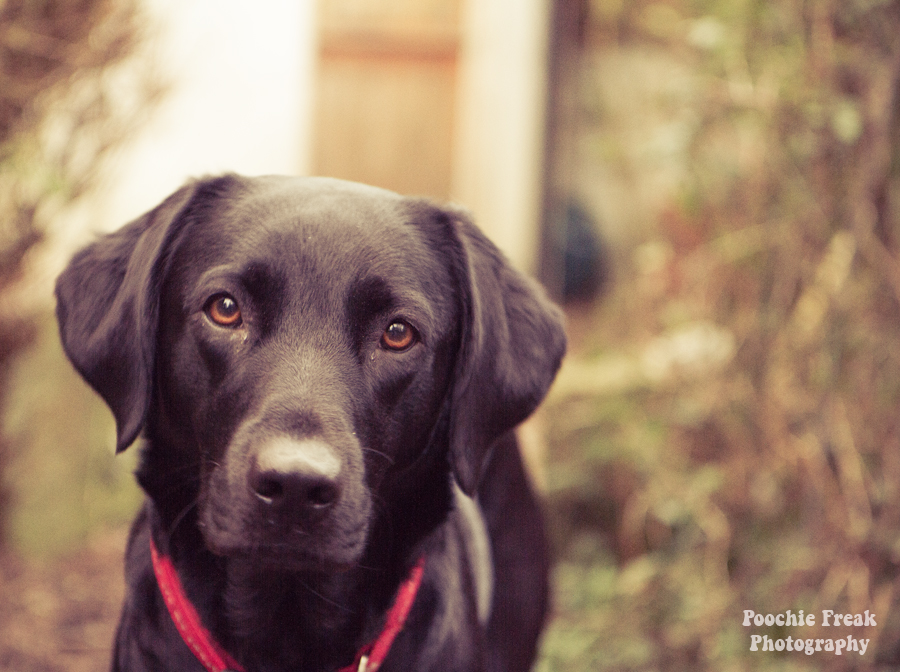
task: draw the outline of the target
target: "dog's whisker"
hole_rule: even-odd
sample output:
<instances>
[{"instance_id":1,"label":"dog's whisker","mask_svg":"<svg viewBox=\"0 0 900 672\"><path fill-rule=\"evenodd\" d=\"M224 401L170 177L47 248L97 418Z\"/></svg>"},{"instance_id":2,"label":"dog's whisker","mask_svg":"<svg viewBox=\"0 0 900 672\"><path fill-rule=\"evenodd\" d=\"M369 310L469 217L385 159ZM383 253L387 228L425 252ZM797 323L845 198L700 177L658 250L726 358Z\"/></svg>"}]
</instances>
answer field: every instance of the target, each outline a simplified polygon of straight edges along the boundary
<instances>
[{"instance_id":1,"label":"dog's whisker","mask_svg":"<svg viewBox=\"0 0 900 672\"><path fill-rule=\"evenodd\" d=\"M390 466L392 466L395 464L395 460L390 456L383 452L372 448L364 447L363 446L362 451L375 454L387 461Z\"/></svg>"},{"instance_id":2,"label":"dog's whisker","mask_svg":"<svg viewBox=\"0 0 900 672\"><path fill-rule=\"evenodd\" d=\"M185 519L191 510L197 506L199 500L195 499L183 508L175 518L168 532L168 537L170 539L178 527Z\"/></svg>"},{"instance_id":3,"label":"dog's whisker","mask_svg":"<svg viewBox=\"0 0 900 672\"><path fill-rule=\"evenodd\" d=\"M348 607L333 600L323 595L319 592L315 590L305 582L299 581L298 583L311 594L328 604L337 608L347 613L352 613L353 610Z\"/></svg>"},{"instance_id":4,"label":"dog's whisker","mask_svg":"<svg viewBox=\"0 0 900 672\"><path fill-rule=\"evenodd\" d=\"M162 491L162 495L165 497L171 497L176 495L181 490L186 487L197 486L201 483L201 479L198 475L194 474L192 478L186 479L173 480L169 487Z\"/></svg>"}]
</instances>

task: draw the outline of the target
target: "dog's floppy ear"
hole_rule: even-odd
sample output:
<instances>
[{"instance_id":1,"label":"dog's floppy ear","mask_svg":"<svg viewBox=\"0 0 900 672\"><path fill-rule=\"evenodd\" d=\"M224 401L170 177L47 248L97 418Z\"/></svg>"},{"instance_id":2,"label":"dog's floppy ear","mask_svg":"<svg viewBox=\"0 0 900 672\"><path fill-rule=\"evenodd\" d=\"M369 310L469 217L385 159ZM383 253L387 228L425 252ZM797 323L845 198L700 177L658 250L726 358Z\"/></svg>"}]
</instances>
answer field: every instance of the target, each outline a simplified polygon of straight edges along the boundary
<instances>
[{"instance_id":1,"label":"dog's floppy ear","mask_svg":"<svg viewBox=\"0 0 900 672\"><path fill-rule=\"evenodd\" d=\"M114 415L117 429L117 452L124 450L135 440L143 427L150 397L158 317L158 297L172 240L177 236L183 216L197 189L197 184L188 184L170 196L157 207L114 233L104 236L77 253L58 279L56 284L57 316L64 350L76 369L107 403Z\"/></svg>"},{"instance_id":2,"label":"dog's floppy ear","mask_svg":"<svg viewBox=\"0 0 900 672\"><path fill-rule=\"evenodd\" d=\"M513 268L498 249L460 212L448 210L458 250L457 272L464 315L460 349L453 386L450 415L450 458L454 474L460 486L469 495L475 493L490 446L503 434L528 417L540 403L551 385L565 352L566 340L561 312L546 296L542 287Z\"/></svg>"}]
</instances>

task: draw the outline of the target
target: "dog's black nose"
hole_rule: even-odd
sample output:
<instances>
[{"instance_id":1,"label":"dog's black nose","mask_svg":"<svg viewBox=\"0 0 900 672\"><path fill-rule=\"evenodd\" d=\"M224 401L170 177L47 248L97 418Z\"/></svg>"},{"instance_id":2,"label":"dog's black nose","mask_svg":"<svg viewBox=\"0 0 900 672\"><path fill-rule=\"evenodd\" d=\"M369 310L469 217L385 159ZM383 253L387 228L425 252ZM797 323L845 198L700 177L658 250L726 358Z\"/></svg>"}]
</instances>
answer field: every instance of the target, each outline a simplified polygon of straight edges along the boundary
<instances>
[{"instance_id":1,"label":"dog's black nose","mask_svg":"<svg viewBox=\"0 0 900 672\"><path fill-rule=\"evenodd\" d=\"M330 446L318 440L296 440L288 438L279 438L268 443L259 450L249 476L249 485L259 501L273 513L282 517L301 519L317 513L323 513L340 499L340 461Z\"/></svg>"}]
</instances>

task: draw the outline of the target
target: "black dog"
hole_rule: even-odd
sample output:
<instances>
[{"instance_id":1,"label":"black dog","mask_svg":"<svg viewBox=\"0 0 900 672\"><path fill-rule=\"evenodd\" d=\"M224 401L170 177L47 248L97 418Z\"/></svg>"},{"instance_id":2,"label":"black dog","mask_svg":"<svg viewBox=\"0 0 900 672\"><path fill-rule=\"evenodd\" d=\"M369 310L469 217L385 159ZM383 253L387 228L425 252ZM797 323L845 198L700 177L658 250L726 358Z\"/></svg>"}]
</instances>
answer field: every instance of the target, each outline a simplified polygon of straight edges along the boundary
<instances>
[{"instance_id":1,"label":"black dog","mask_svg":"<svg viewBox=\"0 0 900 672\"><path fill-rule=\"evenodd\" d=\"M128 592L115 644L114 671L241 669L251 672L356 670L413 671L527 670L531 665L546 609L548 563L539 511L526 479L512 429L539 405L557 370L566 345L560 315L535 284L513 270L489 241L461 213L373 188L329 179L226 176L191 182L141 218L79 252L57 282L58 314L64 348L77 369L109 405L116 419L120 452L143 431L144 443L137 479L149 497L132 530L126 561Z\"/></svg>"}]
</instances>

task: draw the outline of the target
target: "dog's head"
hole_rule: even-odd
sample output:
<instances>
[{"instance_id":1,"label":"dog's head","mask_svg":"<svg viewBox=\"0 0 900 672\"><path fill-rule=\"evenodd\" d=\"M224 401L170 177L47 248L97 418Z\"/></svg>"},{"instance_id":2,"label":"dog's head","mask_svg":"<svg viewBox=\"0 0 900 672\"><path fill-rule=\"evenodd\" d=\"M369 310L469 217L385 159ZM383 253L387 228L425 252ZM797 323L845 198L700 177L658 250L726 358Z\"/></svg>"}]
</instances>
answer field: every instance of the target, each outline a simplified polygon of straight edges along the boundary
<instances>
[{"instance_id":1,"label":"dog's head","mask_svg":"<svg viewBox=\"0 0 900 672\"><path fill-rule=\"evenodd\" d=\"M143 429L149 440L138 478L158 507L197 505L197 520L207 545L218 553L288 556L298 563L343 564L355 561L364 550L381 484L413 473L424 451L438 451L464 491L474 493L491 443L530 414L546 393L566 347L559 314L536 285L513 270L489 241L461 213L361 185L319 178L245 178L227 176L190 183L146 215L79 252L57 282L58 316L64 349L78 370L108 404L116 419L119 451L128 447Z\"/></svg>"}]
</instances>

